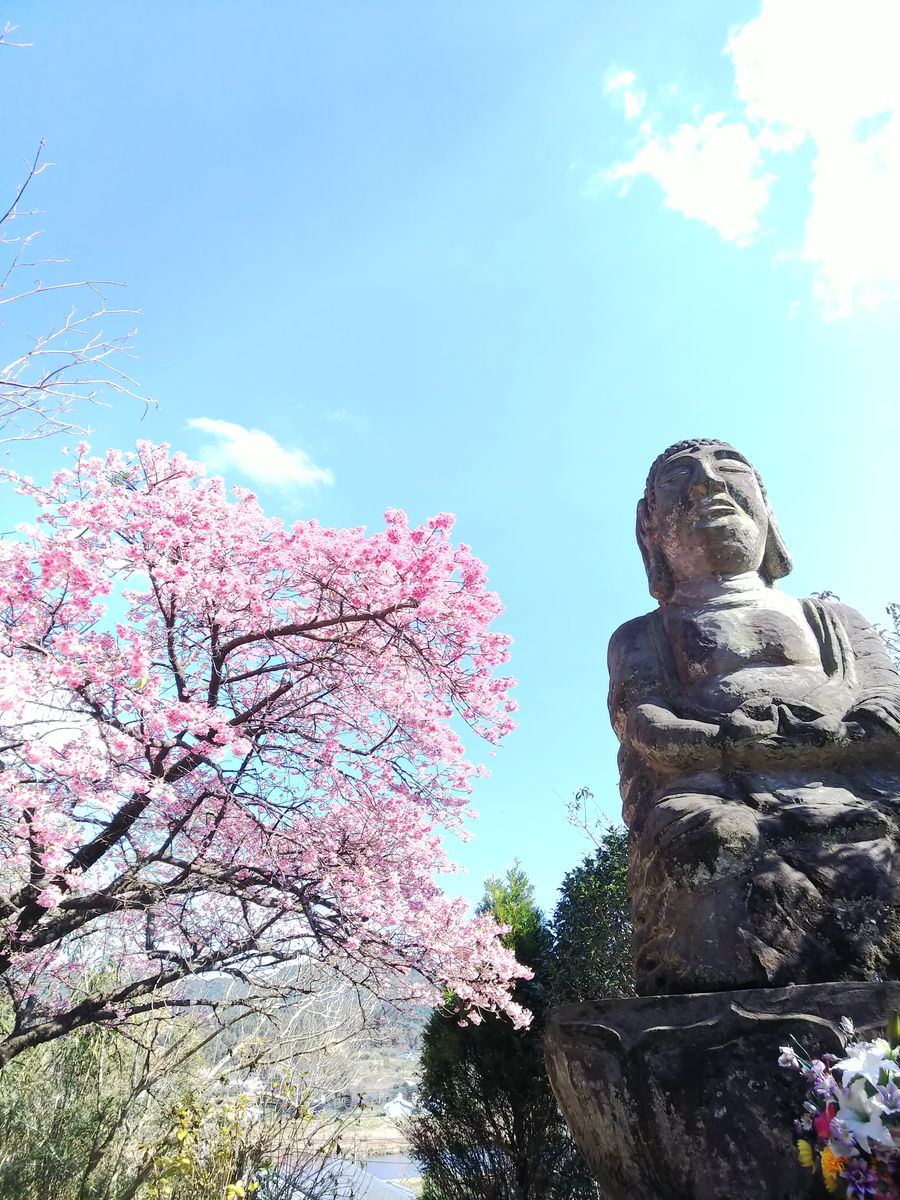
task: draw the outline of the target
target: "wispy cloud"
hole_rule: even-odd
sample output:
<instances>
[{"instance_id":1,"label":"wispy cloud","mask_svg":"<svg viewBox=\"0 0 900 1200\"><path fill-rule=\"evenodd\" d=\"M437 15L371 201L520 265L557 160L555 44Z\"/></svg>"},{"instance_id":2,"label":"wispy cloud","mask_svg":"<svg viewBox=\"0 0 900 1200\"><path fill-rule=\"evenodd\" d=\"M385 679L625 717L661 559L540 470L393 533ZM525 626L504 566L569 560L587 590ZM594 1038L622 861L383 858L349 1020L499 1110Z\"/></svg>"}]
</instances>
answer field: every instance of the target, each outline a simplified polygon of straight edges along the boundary
<instances>
[{"instance_id":1,"label":"wispy cloud","mask_svg":"<svg viewBox=\"0 0 900 1200\"><path fill-rule=\"evenodd\" d=\"M669 136L658 135L649 121L642 127L640 147L629 161L616 164L605 173L606 180L621 182L625 191L635 178L645 175L655 179L663 189L666 206L710 225L726 240L747 244L758 230L760 213L767 203L773 175L761 173L762 157L759 146L744 123L726 122L723 114L712 114L696 124L682 124Z\"/></svg>"},{"instance_id":2,"label":"wispy cloud","mask_svg":"<svg viewBox=\"0 0 900 1200\"><path fill-rule=\"evenodd\" d=\"M604 84L604 94L621 104L624 115L627 120L633 120L639 117L645 108L647 99L646 94L635 87L636 79L635 72L628 70L623 70L613 66L608 70Z\"/></svg>"},{"instance_id":3,"label":"wispy cloud","mask_svg":"<svg viewBox=\"0 0 900 1200\"><path fill-rule=\"evenodd\" d=\"M340 407L323 413L324 419L334 425L338 425L358 435L368 433L370 426L368 418L364 412L359 410L352 410L344 407Z\"/></svg>"},{"instance_id":4,"label":"wispy cloud","mask_svg":"<svg viewBox=\"0 0 900 1200\"><path fill-rule=\"evenodd\" d=\"M730 33L725 48L734 68L734 96L740 110L735 119L726 121L722 114L706 115L669 133L662 118L642 121L633 155L604 173L607 181L627 183L641 175L653 177L663 189L666 205L716 228L724 238L744 244L757 232L773 178L787 157L806 147L813 150L803 241L794 250L814 270L813 292L824 315L835 318L900 296L900 72L897 68L897 48L900 43L900 4L895 0L762 0L759 15ZM633 73L613 68L605 89L613 96L636 85ZM626 79L611 89L610 79Z\"/></svg>"},{"instance_id":5,"label":"wispy cloud","mask_svg":"<svg viewBox=\"0 0 900 1200\"><path fill-rule=\"evenodd\" d=\"M199 417L188 420L188 427L211 435L215 440L201 447L202 460L215 471L233 468L260 484L279 489L300 489L332 484L335 480L330 470L316 466L301 448L283 446L271 435L259 429L247 428L237 423L205 417Z\"/></svg>"}]
</instances>

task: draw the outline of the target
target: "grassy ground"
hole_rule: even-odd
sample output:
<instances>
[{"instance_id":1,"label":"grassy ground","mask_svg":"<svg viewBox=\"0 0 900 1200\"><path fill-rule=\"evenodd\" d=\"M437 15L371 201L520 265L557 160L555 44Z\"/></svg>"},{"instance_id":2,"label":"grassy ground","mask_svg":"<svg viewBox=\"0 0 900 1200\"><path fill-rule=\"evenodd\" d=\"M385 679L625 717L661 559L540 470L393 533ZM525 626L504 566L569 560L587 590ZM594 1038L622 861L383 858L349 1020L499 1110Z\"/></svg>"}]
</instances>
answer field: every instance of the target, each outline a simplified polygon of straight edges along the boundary
<instances>
[{"instance_id":1,"label":"grassy ground","mask_svg":"<svg viewBox=\"0 0 900 1200\"><path fill-rule=\"evenodd\" d=\"M409 1144L404 1134L397 1124L382 1114L364 1113L343 1140L354 1156L362 1159L387 1155L409 1153Z\"/></svg>"}]
</instances>

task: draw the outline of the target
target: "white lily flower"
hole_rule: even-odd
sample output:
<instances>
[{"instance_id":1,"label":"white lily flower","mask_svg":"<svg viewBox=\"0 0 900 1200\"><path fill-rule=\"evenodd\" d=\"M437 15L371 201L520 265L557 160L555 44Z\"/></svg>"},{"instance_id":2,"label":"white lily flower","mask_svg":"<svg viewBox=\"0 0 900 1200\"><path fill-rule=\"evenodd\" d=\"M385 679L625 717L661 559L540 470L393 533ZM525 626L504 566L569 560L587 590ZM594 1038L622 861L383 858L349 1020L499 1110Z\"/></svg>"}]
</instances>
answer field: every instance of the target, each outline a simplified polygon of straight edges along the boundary
<instances>
[{"instance_id":1,"label":"white lily flower","mask_svg":"<svg viewBox=\"0 0 900 1200\"><path fill-rule=\"evenodd\" d=\"M875 1098L868 1094L865 1078L859 1076L854 1080L849 1089L840 1089L837 1094L839 1108L837 1116L864 1152L869 1154L869 1139L893 1147L894 1143L890 1131L884 1127L880 1113L874 1102Z\"/></svg>"},{"instance_id":2,"label":"white lily flower","mask_svg":"<svg viewBox=\"0 0 900 1200\"><path fill-rule=\"evenodd\" d=\"M886 1057L890 1049L889 1043L883 1039L877 1039L871 1042L862 1042L851 1044L848 1048L852 1053L846 1058L835 1063L833 1069L839 1069L867 1080L875 1087L878 1083L882 1071L892 1074L900 1072L900 1066L890 1058Z\"/></svg>"}]
</instances>

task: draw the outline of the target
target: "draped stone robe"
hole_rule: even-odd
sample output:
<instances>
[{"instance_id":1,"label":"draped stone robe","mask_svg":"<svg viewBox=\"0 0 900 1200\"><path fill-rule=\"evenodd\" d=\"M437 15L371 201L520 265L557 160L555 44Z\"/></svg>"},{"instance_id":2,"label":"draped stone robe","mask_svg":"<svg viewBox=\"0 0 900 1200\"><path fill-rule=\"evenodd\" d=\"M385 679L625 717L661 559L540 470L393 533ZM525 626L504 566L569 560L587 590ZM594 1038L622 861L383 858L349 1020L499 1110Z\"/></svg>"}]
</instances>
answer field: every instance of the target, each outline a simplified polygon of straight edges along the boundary
<instances>
[{"instance_id":1,"label":"draped stone robe","mask_svg":"<svg viewBox=\"0 0 900 1200\"><path fill-rule=\"evenodd\" d=\"M900 714L900 680L876 631L853 608L810 598L801 604L820 651L826 682L779 706L785 718L785 737L737 747L722 740L714 767L663 765L627 738L626 717L634 705L663 704L677 717L721 724L723 716L690 702L676 671L660 610L626 623L610 644L610 713L621 742L619 761L624 816L631 833L630 879L633 901L637 983L640 994L662 994L854 979L900 978L900 735L865 710L870 697L893 697ZM839 743L817 738L815 721L823 716L853 714L865 735Z\"/></svg>"}]
</instances>

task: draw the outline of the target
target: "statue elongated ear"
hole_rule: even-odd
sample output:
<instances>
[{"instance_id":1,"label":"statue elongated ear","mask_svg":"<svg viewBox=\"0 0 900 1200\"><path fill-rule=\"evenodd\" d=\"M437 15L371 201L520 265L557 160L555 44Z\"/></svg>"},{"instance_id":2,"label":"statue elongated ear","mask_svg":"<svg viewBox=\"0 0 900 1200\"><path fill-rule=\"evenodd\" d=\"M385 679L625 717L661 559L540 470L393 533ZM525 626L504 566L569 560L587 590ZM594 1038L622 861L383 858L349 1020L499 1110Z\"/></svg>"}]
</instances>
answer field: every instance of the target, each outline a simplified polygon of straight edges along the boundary
<instances>
[{"instance_id":1,"label":"statue elongated ear","mask_svg":"<svg viewBox=\"0 0 900 1200\"><path fill-rule=\"evenodd\" d=\"M655 535L655 523L646 500L642 498L638 503L636 518L636 533L644 564L650 593L661 603L665 603L671 596L674 590L674 580L668 565L658 545Z\"/></svg>"},{"instance_id":2,"label":"statue elongated ear","mask_svg":"<svg viewBox=\"0 0 900 1200\"><path fill-rule=\"evenodd\" d=\"M773 514L767 502L768 529L763 561L761 565L761 574L768 584L789 574L793 565L791 557L787 549Z\"/></svg>"}]
</instances>

